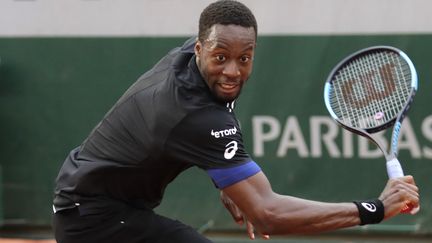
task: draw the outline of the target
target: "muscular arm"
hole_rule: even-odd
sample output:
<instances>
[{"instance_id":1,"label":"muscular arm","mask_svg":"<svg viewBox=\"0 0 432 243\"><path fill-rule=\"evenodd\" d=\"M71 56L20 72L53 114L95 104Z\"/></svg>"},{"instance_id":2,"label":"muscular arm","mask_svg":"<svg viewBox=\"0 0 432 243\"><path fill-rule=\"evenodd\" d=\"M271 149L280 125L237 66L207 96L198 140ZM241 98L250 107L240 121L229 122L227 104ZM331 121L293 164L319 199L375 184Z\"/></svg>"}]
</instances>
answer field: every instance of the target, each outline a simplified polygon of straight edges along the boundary
<instances>
[{"instance_id":1,"label":"muscular arm","mask_svg":"<svg viewBox=\"0 0 432 243\"><path fill-rule=\"evenodd\" d=\"M244 180L223 189L223 191L238 207L247 218L255 226L256 230L262 234L274 235L300 233L315 233L327 231L359 225L360 221L357 207L352 203L327 203L301 199L296 197L280 195L272 191L271 186L264 173L260 172ZM401 180L391 180L386 187L380 198L383 202L386 208L385 219L398 214L406 201L412 202L418 206L418 189L415 185L411 177L407 177L405 182Z\"/></svg>"},{"instance_id":2,"label":"muscular arm","mask_svg":"<svg viewBox=\"0 0 432 243\"><path fill-rule=\"evenodd\" d=\"M265 175L261 171L259 173L247 179L223 189L223 192L228 195L247 217L259 232L272 235L277 234L304 233L313 233L326 231L358 225L360 221L357 208L353 203L326 203L301 199L295 197L280 195L272 191L270 184Z\"/></svg>"}]
</instances>

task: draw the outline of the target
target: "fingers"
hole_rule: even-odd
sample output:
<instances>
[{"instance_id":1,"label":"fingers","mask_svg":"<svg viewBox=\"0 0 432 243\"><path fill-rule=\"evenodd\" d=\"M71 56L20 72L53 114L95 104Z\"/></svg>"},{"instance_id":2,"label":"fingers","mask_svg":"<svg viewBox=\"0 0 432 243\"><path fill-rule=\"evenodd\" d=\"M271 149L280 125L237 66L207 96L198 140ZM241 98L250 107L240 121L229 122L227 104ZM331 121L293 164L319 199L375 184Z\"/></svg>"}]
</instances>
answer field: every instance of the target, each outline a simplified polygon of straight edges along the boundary
<instances>
[{"instance_id":1,"label":"fingers","mask_svg":"<svg viewBox=\"0 0 432 243\"><path fill-rule=\"evenodd\" d=\"M236 206L232 200L221 191L220 196L222 202L225 207L229 212L234 220L237 224L242 225L246 222L247 233L250 239L255 239L255 229L252 223L247 220L244 216L240 209ZM269 235L260 234L262 239L270 239Z\"/></svg>"},{"instance_id":2,"label":"fingers","mask_svg":"<svg viewBox=\"0 0 432 243\"><path fill-rule=\"evenodd\" d=\"M412 215L413 215L417 214L420 210L420 205L416 206L418 207L414 207L408 212Z\"/></svg>"},{"instance_id":3,"label":"fingers","mask_svg":"<svg viewBox=\"0 0 432 243\"><path fill-rule=\"evenodd\" d=\"M244 222L242 213L241 212L238 208L232 201L230 198L228 198L221 190L220 197L222 202L225 207L229 212L235 222L240 225L243 225Z\"/></svg>"},{"instance_id":4,"label":"fingers","mask_svg":"<svg viewBox=\"0 0 432 243\"><path fill-rule=\"evenodd\" d=\"M224 203L225 206L227 210L228 210L232 217L235 222L240 225L243 225L244 221L243 216L241 212L237 207L235 204L231 203Z\"/></svg>"},{"instance_id":5,"label":"fingers","mask_svg":"<svg viewBox=\"0 0 432 243\"><path fill-rule=\"evenodd\" d=\"M410 184L416 185L415 184L414 177L410 175L406 175L406 176L398 178L397 179L401 180Z\"/></svg>"},{"instance_id":6,"label":"fingers","mask_svg":"<svg viewBox=\"0 0 432 243\"><path fill-rule=\"evenodd\" d=\"M255 239L254 230L254 226L248 221L246 221L247 231L248 234L250 239L254 240Z\"/></svg>"},{"instance_id":7,"label":"fingers","mask_svg":"<svg viewBox=\"0 0 432 243\"><path fill-rule=\"evenodd\" d=\"M252 240L256 239L255 238L254 230L255 231L253 224L246 220L247 232L249 236L250 239ZM270 239L270 236L268 235L262 234L260 233L261 238L266 240Z\"/></svg>"},{"instance_id":8,"label":"fingers","mask_svg":"<svg viewBox=\"0 0 432 243\"><path fill-rule=\"evenodd\" d=\"M419 190L415 183L413 176L405 176L398 178L389 180L385 188L380 197L380 199L383 203L385 207L385 218L389 218L394 216L402 212L403 213L411 212L412 214L416 213L415 208L419 208Z\"/></svg>"},{"instance_id":9,"label":"fingers","mask_svg":"<svg viewBox=\"0 0 432 243\"><path fill-rule=\"evenodd\" d=\"M387 184L383 192L380 197L380 199L384 199L393 195L396 194L403 197L404 196L408 197L410 196L419 197L419 190L411 176L406 176L400 178L394 179L390 179Z\"/></svg>"}]
</instances>

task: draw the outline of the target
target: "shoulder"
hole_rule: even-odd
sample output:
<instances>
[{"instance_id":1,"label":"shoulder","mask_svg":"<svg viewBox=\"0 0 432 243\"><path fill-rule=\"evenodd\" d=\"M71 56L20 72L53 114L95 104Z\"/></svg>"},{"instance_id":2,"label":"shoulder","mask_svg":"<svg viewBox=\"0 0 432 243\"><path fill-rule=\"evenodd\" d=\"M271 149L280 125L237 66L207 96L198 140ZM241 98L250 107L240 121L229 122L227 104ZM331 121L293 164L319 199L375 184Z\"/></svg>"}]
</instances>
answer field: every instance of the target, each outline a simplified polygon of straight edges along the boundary
<instances>
[{"instance_id":1,"label":"shoulder","mask_svg":"<svg viewBox=\"0 0 432 243\"><path fill-rule=\"evenodd\" d=\"M182 122L185 126L186 125L192 129L202 128L203 129L210 132L214 136L219 136L219 131L229 131L230 129L234 129L238 130L238 123L234 113L230 112L227 108L219 105L210 105L208 106L194 111L190 113L186 116Z\"/></svg>"},{"instance_id":2,"label":"shoulder","mask_svg":"<svg viewBox=\"0 0 432 243\"><path fill-rule=\"evenodd\" d=\"M210 107L203 108L187 114L176 126L171 132L171 138L174 140L180 140L184 143L188 143L198 145L201 147L209 147L220 144L221 145L220 150L224 150L226 145L227 144L234 140L242 144L242 135L239 124L234 114L223 109L223 107L213 106L208 106Z\"/></svg>"},{"instance_id":3,"label":"shoulder","mask_svg":"<svg viewBox=\"0 0 432 243\"><path fill-rule=\"evenodd\" d=\"M166 151L170 151L170 154L178 159L194 164L204 169L217 168L223 168L230 167L247 162L251 160L243 145L242 135L239 124L233 113L225 110L220 107L215 106L201 109L187 115L172 131L166 145Z\"/></svg>"}]
</instances>

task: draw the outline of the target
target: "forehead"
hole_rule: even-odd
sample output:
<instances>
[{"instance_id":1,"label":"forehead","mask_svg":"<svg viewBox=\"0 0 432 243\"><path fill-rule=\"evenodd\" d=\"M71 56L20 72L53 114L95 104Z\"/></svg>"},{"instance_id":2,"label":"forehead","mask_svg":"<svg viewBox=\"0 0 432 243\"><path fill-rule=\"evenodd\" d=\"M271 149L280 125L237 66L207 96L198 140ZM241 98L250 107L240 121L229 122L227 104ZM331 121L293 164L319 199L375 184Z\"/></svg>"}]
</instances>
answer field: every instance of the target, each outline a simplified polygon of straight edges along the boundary
<instances>
[{"instance_id":1,"label":"forehead","mask_svg":"<svg viewBox=\"0 0 432 243\"><path fill-rule=\"evenodd\" d=\"M212 26L208 35L205 41L205 44L210 44L206 47L212 47L214 48L220 46L231 46L236 45L236 46L240 45L247 46L255 46L256 38L255 31L253 27L244 27L237 25L225 25L217 24Z\"/></svg>"}]
</instances>

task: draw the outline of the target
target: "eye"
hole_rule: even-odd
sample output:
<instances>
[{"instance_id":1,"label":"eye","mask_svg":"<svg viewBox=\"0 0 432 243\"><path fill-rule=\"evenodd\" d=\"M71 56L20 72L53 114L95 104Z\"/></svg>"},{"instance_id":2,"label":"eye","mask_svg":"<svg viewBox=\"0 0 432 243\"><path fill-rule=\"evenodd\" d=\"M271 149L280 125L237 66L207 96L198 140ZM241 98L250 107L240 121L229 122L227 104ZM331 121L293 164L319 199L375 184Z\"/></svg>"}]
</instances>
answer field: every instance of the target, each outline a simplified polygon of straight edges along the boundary
<instances>
[{"instance_id":1,"label":"eye","mask_svg":"<svg viewBox=\"0 0 432 243\"><path fill-rule=\"evenodd\" d=\"M249 62L251 58L248 56L242 56L240 59L240 61L244 63Z\"/></svg>"},{"instance_id":2,"label":"eye","mask_svg":"<svg viewBox=\"0 0 432 243\"><path fill-rule=\"evenodd\" d=\"M216 60L220 62L222 62L226 60L226 57L224 55L218 54L220 55L216 55Z\"/></svg>"}]
</instances>

